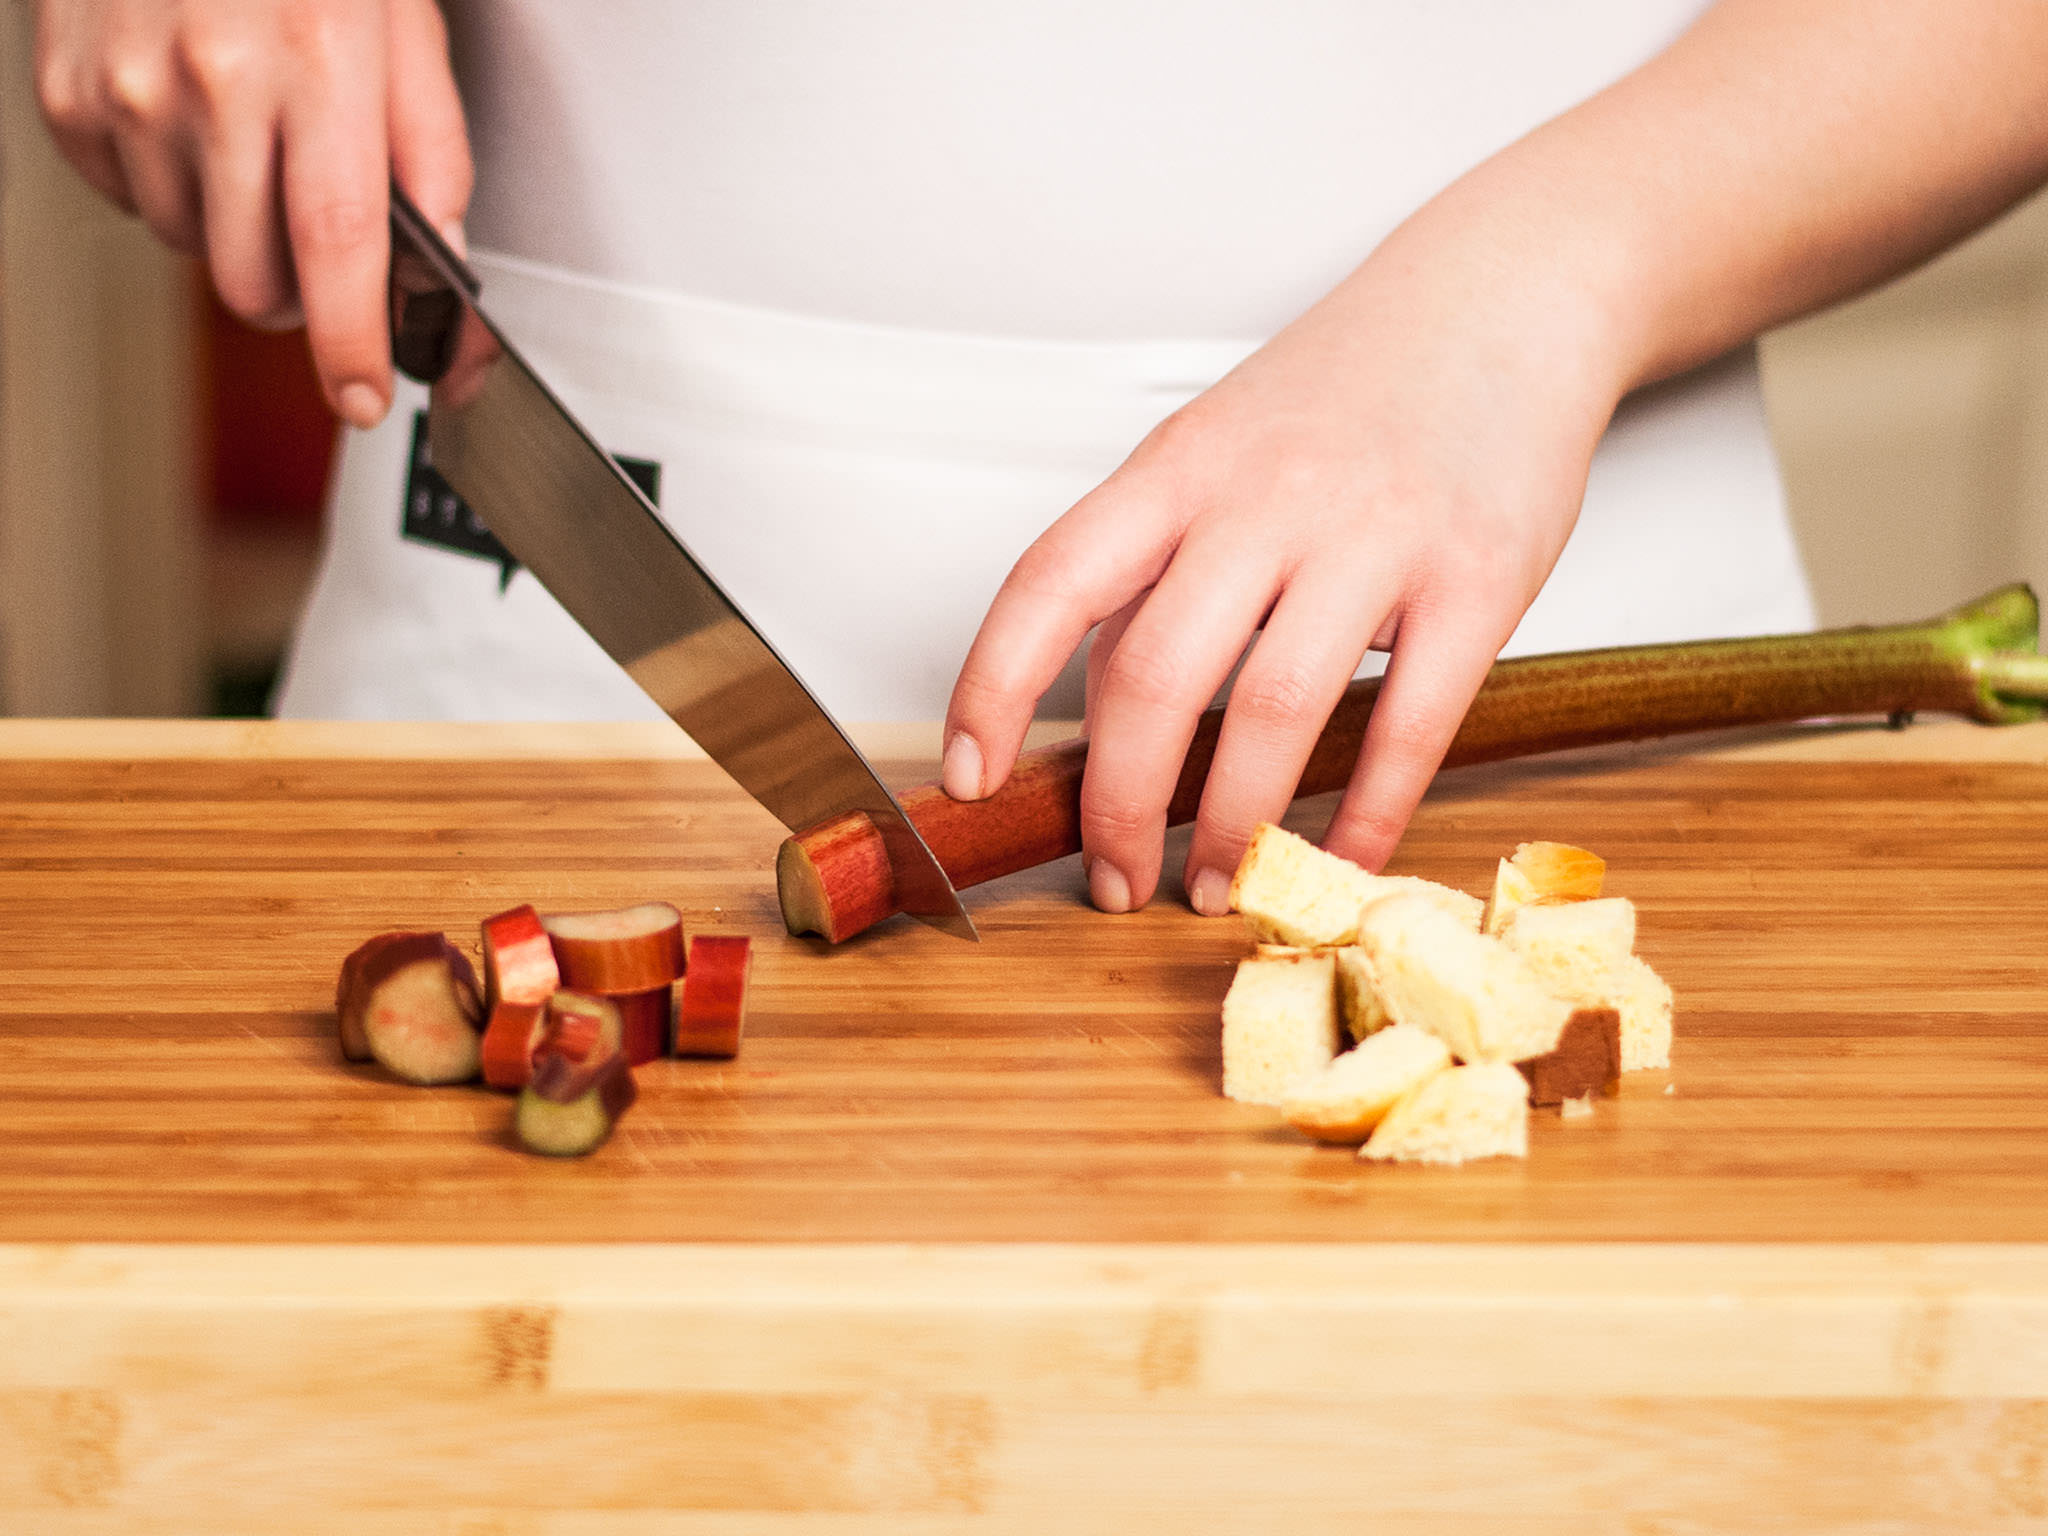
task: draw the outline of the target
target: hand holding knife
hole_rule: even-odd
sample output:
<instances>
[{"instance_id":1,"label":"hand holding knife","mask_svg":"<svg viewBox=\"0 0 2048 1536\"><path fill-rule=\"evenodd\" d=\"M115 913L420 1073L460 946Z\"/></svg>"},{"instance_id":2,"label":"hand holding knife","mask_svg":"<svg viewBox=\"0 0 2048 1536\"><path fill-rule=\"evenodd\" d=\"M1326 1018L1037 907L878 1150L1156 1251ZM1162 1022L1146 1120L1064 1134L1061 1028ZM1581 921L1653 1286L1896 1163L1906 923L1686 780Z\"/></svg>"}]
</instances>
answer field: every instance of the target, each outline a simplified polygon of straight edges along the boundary
<instances>
[{"instance_id":1,"label":"hand holding knife","mask_svg":"<svg viewBox=\"0 0 2048 1536\"><path fill-rule=\"evenodd\" d=\"M883 834L902 910L961 938L978 936L950 880L872 767L782 658L669 529L640 490L542 382L477 304L481 284L394 183L391 192L391 321L394 357L400 370L431 387L428 432L435 466L520 563L705 752L794 833L851 810L866 811Z\"/></svg>"}]
</instances>

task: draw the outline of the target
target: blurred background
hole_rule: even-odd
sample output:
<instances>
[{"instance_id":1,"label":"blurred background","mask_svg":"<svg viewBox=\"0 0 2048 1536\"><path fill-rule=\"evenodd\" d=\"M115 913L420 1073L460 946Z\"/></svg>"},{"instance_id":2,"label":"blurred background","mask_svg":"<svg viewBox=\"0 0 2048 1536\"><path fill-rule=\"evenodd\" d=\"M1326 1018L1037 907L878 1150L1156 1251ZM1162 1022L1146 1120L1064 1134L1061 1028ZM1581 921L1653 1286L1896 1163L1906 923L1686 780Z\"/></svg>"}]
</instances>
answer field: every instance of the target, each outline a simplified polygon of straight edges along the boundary
<instances>
[{"instance_id":1,"label":"blurred background","mask_svg":"<svg viewBox=\"0 0 2048 1536\"><path fill-rule=\"evenodd\" d=\"M321 493L335 436L296 335L259 336L221 312L194 266L159 249L138 224L107 210L57 158L37 118L26 80L26 7L0 8L0 476L0 713L19 715L259 715L319 551ZM2048 197L2042 197L1934 264L1876 294L1773 335L1765 344L1765 382L1795 518L1825 623L1919 618L2011 578L2048 590Z\"/></svg>"}]
</instances>

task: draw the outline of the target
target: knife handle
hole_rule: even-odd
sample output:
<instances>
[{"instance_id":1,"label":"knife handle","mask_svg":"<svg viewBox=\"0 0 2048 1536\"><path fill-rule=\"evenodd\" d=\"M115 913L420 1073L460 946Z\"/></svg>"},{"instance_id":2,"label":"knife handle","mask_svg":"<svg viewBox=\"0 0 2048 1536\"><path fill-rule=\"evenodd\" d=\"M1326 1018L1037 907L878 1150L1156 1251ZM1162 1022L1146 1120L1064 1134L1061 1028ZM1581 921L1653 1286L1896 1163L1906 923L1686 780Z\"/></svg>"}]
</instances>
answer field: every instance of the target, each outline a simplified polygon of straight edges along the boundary
<instances>
[{"instance_id":1,"label":"knife handle","mask_svg":"<svg viewBox=\"0 0 2048 1536\"><path fill-rule=\"evenodd\" d=\"M394 363L403 374L429 386L446 376L456 357L468 299L477 298L483 285L472 270L440 237L394 179L390 187L391 258L388 279L388 315Z\"/></svg>"},{"instance_id":2,"label":"knife handle","mask_svg":"<svg viewBox=\"0 0 2048 1536\"><path fill-rule=\"evenodd\" d=\"M2035 654L2039 606L2025 585L2012 585L1927 623L1551 654L1497 662L1481 686L1443 761L1447 768L1572 748L1815 718L1945 712L1999 725L2041 719L2048 696L2048 659ZM936 783L907 791L900 803L956 886L961 889L1080 851L1080 791L1089 743L1078 738L1022 755L1003 786L982 801L955 801ZM778 858L778 884L787 926L839 942L897 911L879 834L854 812L787 839ZM1296 798L1340 789L1350 781L1379 689L1378 678L1352 683L1331 715L1295 790ZM1202 715L1169 805L1169 825L1194 819L1221 731L1223 709Z\"/></svg>"}]
</instances>

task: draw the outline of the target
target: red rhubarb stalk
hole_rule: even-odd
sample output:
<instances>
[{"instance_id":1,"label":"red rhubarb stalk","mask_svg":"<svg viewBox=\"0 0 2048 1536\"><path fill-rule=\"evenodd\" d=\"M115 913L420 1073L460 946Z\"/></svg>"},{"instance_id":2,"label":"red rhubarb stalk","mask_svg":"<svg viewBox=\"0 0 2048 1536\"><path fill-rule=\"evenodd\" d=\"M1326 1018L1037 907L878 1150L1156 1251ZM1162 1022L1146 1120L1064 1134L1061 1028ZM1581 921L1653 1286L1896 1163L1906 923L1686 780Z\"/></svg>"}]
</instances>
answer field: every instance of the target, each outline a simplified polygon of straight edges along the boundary
<instances>
[{"instance_id":1,"label":"red rhubarb stalk","mask_svg":"<svg viewBox=\"0 0 2048 1536\"><path fill-rule=\"evenodd\" d=\"M2029 588L2015 584L1926 623L1523 657L1494 665L1444 759L1449 767L1606 743L1817 718L1943 712L2001 725L2039 719L2048 696L2048 658L2035 654L2039 609ZM907 791L900 802L957 888L970 887L1080 850L1080 793L1088 742L1076 739L1022 755L1007 783L982 802L955 802L935 783ZM883 840L863 813L849 813L785 840L778 857L778 889L788 930L839 942L898 912ZM1296 789L1297 797L1340 789L1350 778L1379 687L1368 678L1350 686L1325 728ZM1217 742L1223 711L1213 708L1201 718L1169 807L1170 824L1193 820Z\"/></svg>"}]
</instances>

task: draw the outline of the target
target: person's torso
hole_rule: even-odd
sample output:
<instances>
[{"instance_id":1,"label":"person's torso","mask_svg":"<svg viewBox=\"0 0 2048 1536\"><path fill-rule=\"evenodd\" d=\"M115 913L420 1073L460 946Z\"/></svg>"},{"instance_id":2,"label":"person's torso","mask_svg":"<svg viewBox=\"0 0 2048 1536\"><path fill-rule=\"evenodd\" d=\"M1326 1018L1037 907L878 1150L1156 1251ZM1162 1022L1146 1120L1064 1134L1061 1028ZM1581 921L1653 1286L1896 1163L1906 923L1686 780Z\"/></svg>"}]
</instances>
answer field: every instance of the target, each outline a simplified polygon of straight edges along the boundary
<instances>
[{"instance_id":1,"label":"person's torso","mask_svg":"<svg viewBox=\"0 0 2048 1536\"><path fill-rule=\"evenodd\" d=\"M1649 58L1704 8L1703 0L1048 0L1026 5L928 0L447 0L480 172L469 233L477 244L588 275L782 311L921 329L1085 339L1270 335L1356 265L1405 216L1465 170Z\"/></svg>"}]
</instances>

